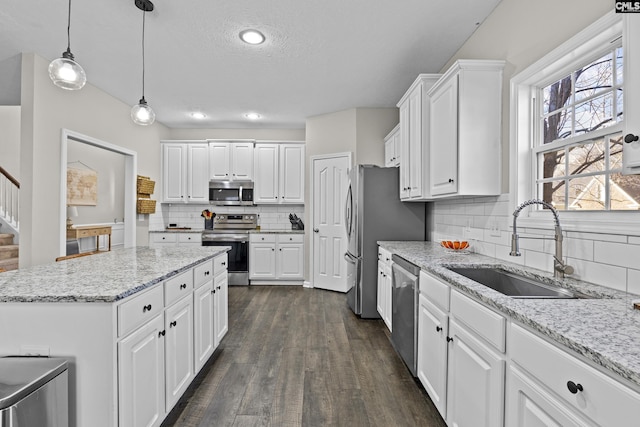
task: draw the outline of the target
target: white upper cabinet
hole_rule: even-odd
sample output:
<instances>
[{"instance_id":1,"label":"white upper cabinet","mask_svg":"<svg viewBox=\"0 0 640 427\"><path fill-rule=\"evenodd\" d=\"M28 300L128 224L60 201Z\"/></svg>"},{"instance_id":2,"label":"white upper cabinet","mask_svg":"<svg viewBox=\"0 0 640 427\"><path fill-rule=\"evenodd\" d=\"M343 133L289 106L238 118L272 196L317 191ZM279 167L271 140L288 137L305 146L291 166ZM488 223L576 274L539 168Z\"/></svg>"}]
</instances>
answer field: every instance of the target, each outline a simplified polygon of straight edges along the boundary
<instances>
[{"instance_id":1,"label":"white upper cabinet","mask_svg":"<svg viewBox=\"0 0 640 427\"><path fill-rule=\"evenodd\" d=\"M305 145L298 143L256 143L255 150L255 163L254 176L255 180L254 203L259 204L304 204L304 177Z\"/></svg>"},{"instance_id":2,"label":"white upper cabinet","mask_svg":"<svg viewBox=\"0 0 640 427\"><path fill-rule=\"evenodd\" d=\"M209 141L209 159L210 171L209 178L212 180L253 180L254 156L254 145L253 141Z\"/></svg>"},{"instance_id":3,"label":"white upper cabinet","mask_svg":"<svg viewBox=\"0 0 640 427\"><path fill-rule=\"evenodd\" d=\"M172 203L178 202L189 203L208 203L208 182L209 166L208 143L188 141L190 142L171 141L161 144L162 150L162 201Z\"/></svg>"},{"instance_id":4,"label":"white upper cabinet","mask_svg":"<svg viewBox=\"0 0 640 427\"><path fill-rule=\"evenodd\" d=\"M490 60L458 60L428 91L430 106L429 116L430 154L428 161L429 169L430 192L432 197L497 195L501 193L501 137L502 93L504 61Z\"/></svg>"},{"instance_id":5,"label":"white upper cabinet","mask_svg":"<svg viewBox=\"0 0 640 427\"><path fill-rule=\"evenodd\" d=\"M399 124L384 138L384 143L385 167L396 167L400 165L400 126Z\"/></svg>"},{"instance_id":6,"label":"white upper cabinet","mask_svg":"<svg viewBox=\"0 0 640 427\"><path fill-rule=\"evenodd\" d=\"M440 74L420 74L398 103L400 118L399 128L400 176L400 198L405 201L423 201L430 199L429 188L429 173L425 166L429 164L429 112L430 104L428 99L427 92L440 78Z\"/></svg>"}]
</instances>

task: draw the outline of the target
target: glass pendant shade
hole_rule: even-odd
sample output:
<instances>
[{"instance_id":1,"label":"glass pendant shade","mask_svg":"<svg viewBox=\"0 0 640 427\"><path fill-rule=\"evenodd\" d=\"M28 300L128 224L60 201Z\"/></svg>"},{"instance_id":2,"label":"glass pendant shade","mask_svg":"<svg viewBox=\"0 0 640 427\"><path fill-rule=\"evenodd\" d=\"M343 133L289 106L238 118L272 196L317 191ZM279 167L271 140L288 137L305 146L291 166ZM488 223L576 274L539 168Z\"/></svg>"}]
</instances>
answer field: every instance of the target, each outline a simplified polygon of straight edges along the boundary
<instances>
[{"instance_id":1,"label":"glass pendant shade","mask_svg":"<svg viewBox=\"0 0 640 427\"><path fill-rule=\"evenodd\" d=\"M51 62L48 69L50 78L55 85L63 89L70 90L79 90L84 86L87 80L86 75L82 67L78 63L74 61L74 58L70 51L67 51L62 54L62 57L56 59Z\"/></svg>"},{"instance_id":2,"label":"glass pendant shade","mask_svg":"<svg viewBox=\"0 0 640 427\"><path fill-rule=\"evenodd\" d=\"M136 124L144 126L152 124L155 120L155 113L152 108L148 105L144 97L138 102L140 103L131 108L131 118Z\"/></svg>"}]
</instances>

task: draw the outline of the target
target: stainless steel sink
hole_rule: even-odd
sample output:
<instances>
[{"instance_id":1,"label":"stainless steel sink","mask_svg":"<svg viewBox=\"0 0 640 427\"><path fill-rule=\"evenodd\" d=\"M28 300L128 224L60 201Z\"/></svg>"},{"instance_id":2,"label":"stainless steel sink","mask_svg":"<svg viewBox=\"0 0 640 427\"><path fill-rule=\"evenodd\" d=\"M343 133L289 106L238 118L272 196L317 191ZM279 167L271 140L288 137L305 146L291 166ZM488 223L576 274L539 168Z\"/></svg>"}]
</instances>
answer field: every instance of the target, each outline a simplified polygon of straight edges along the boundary
<instances>
[{"instance_id":1,"label":"stainless steel sink","mask_svg":"<svg viewBox=\"0 0 640 427\"><path fill-rule=\"evenodd\" d=\"M530 278L513 273L497 268L448 268L452 271L508 296L515 298L546 299L565 299L590 298L590 296L553 285L542 283Z\"/></svg>"}]
</instances>

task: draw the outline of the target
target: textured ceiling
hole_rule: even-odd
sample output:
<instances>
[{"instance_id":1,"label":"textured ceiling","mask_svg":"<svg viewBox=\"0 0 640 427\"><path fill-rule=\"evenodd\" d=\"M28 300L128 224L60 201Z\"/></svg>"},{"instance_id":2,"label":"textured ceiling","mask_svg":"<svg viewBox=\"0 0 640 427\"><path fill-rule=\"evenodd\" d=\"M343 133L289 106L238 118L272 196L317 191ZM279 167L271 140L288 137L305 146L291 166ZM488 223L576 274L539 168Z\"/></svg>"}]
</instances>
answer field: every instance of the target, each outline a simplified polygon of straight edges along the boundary
<instances>
[{"instance_id":1,"label":"textured ceiling","mask_svg":"<svg viewBox=\"0 0 640 427\"><path fill-rule=\"evenodd\" d=\"M175 128L292 128L302 128L307 117L358 107L393 107L419 73L438 72L501 0L461 0L454 2L442 0L226 0L154 0L155 10L146 16L146 99L156 112L158 121ZM90 83L128 104L136 104L141 95L141 50L142 12L134 6L134 0L74 0L72 6L71 29L71 50L86 72ZM48 59L59 57L66 48L67 0L3 0L0 12L0 64L16 64L15 58L22 52L34 52ZM258 46L244 45L237 34L245 28L256 28L266 35L268 41ZM0 89L15 86L17 73L8 66L0 66ZM260 121L248 122L243 115L251 110L263 115ZM204 112L208 118L197 121L188 114L195 109ZM14 91L5 91L5 96L16 96Z\"/></svg>"}]
</instances>

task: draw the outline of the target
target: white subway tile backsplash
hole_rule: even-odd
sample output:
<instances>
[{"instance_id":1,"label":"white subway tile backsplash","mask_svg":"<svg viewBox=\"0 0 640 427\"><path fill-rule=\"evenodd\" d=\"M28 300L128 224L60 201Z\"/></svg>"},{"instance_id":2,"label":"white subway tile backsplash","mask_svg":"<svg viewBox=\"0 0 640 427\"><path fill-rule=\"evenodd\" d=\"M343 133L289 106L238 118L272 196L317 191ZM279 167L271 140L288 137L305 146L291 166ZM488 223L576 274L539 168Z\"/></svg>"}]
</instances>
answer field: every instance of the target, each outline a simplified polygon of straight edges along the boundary
<instances>
[{"instance_id":1,"label":"white subway tile backsplash","mask_svg":"<svg viewBox=\"0 0 640 427\"><path fill-rule=\"evenodd\" d=\"M640 246L619 243L601 242L594 242L594 258L600 262L608 264L631 268L638 266L640 258Z\"/></svg>"},{"instance_id":2,"label":"white subway tile backsplash","mask_svg":"<svg viewBox=\"0 0 640 427\"><path fill-rule=\"evenodd\" d=\"M430 208L433 223L432 240L453 239L463 239L468 225L474 229L482 229L482 235L473 234L474 239L472 244L475 252L544 270L552 271L552 258L555 251L554 233L552 229L547 230L518 228L520 236L545 237L550 240L537 240L521 239L520 246L524 256L520 257L509 257L513 206L508 193L499 196L467 198L434 202ZM620 234L609 234L564 230L564 255L576 269L576 278L586 281L622 290L629 288L630 292L640 293L640 237ZM499 236L495 236L497 228Z\"/></svg>"},{"instance_id":3,"label":"white subway tile backsplash","mask_svg":"<svg viewBox=\"0 0 640 427\"><path fill-rule=\"evenodd\" d=\"M625 268L602 264L601 263L579 260L569 259L569 264L573 266L576 272L571 277L581 280L609 287L615 289L625 291L626 289L627 271Z\"/></svg>"}]
</instances>

